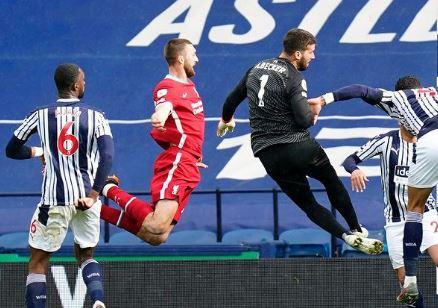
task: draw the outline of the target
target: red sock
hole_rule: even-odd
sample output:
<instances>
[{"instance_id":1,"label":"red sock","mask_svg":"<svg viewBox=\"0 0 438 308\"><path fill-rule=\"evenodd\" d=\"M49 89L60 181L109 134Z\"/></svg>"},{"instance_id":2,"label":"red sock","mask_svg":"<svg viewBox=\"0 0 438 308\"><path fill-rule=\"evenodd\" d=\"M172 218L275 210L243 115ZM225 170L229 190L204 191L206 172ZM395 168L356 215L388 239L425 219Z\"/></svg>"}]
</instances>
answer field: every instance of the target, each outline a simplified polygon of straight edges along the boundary
<instances>
[{"instance_id":1,"label":"red sock","mask_svg":"<svg viewBox=\"0 0 438 308\"><path fill-rule=\"evenodd\" d=\"M148 214L154 211L154 207L149 203L135 197L129 194L122 190L118 186L114 186L109 189L107 193L107 197L112 200L123 209L128 215L129 219L136 221L142 222Z\"/></svg>"},{"instance_id":2,"label":"red sock","mask_svg":"<svg viewBox=\"0 0 438 308\"><path fill-rule=\"evenodd\" d=\"M132 219L123 211L118 210L110 207L106 205L102 205L100 215L101 219L126 230L135 235L138 233L141 227L143 219L139 221Z\"/></svg>"}]
</instances>

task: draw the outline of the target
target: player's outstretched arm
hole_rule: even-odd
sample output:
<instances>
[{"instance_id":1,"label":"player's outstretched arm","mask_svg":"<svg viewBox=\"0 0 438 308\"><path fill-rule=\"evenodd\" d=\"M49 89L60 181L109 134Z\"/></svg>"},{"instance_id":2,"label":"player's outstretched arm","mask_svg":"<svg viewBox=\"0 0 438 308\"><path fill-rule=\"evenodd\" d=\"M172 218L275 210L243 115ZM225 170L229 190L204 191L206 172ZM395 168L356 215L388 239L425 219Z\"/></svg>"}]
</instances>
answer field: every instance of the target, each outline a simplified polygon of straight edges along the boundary
<instances>
[{"instance_id":1,"label":"player's outstretched arm","mask_svg":"<svg viewBox=\"0 0 438 308\"><path fill-rule=\"evenodd\" d=\"M351 180L352 190L358 192L363 192L366 188L366 182L368 182L369 181L366 175L357 165L358 163L362 162L355 153L346 158L342 164L345 170L351 174Z\"/></svg>"},{"instance_id":2,"label":"player's outstretched arm","mask_svg":"<svg viewBox=\"0 0 438 308\"><path fill-rule=\"evenodd\" d=\"M327 93L322 96L324 100L324 104L326 105L331 103L337 101L347 100L355 98L360 98L366 102L370 104L374 105L382 101L383 94L383 90L366 86L359 84L354 84L336 90L332 92Z\"/></svg>"},{"instance_id":3,"label":"player's outstretched arm","mask_svg":"<svg viewBox=\"0 0 438 308\"><path fill-rule=\"evenodd\" d=\"M227 97L223 105L222 111L221 118L218 124L217 131L216 133L218 137L222 137L228 132L232 132L235 127L235 122L233 116L239 104L246 98L247 94L246 81L249 70L246 73L233 90Z\"/></svg>"},{"instance_id":4,"label":"player's outstretched arm","mask_svg":"<svg viewBox=\"0 0 438 308\"><path fill-rule=\"evenodd\" d=\"M371 105L375 105L382 101L383 95L383 90L378 89L369 87L364 85L357 84L353 84L325 94L319 97L309 99L308 102L314 116L314 123L315 123L323 107L336 101L347 100L355 98L360 98Z\"/></svg>"}]
</instances>

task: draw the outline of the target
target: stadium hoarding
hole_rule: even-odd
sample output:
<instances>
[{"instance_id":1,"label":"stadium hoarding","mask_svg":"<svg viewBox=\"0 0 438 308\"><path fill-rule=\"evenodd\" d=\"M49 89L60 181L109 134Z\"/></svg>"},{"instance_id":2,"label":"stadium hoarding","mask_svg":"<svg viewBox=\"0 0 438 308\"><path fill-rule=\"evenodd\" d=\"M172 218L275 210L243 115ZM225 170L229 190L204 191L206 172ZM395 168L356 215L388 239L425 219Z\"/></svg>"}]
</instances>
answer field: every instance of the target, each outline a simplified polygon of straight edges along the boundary
<instances>
[{"instance_id":1,"label":"stadium hoarding","mask_svg":"<svg viewBox=\"0 0 438 308\"><path fill-rule=\"evenodd\" d=\"M151 307L298 307L321 308L334 307L367 308L372 307L387 308L400 306L395 301L399 288L388 258L375 258L338 258L334 259L312 258L290 259L184 261L135 261L129 262L102 261L107 306L128 308ZM48 307L91 307L78 269L74 262L58 262L52 264L47 278L48 286ZM8 308L23 306L25 279L28 265L19 263L0 263L2 307ZM426 307L437 307L438 301L435 292L435 270L429 259L421 258L419 265L419 286L424 294Z\"/></svg>"}]
</instances>

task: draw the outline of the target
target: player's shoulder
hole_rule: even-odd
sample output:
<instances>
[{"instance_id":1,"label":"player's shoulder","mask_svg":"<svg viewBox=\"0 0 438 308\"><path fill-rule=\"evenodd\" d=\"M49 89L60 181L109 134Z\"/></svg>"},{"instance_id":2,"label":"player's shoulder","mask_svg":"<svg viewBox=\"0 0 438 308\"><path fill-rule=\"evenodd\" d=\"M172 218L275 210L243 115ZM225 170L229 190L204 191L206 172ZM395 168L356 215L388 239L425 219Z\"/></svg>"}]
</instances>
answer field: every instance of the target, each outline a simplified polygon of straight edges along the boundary
<instances>
[{"instance_id":1,"label":"player's shoulder","mask_svg":"<svg viewBox=\"0 0 438 308\"><path fill-rule=\"evenodd\" d=\"M170 78L168 74L165 78L158 82L154 88L153 92L153 96L156 97L162 97L168 94L168 93L172 93L179 90L177 89L182 87L182 83L173 78Z\"/></svg>"},{"instance_id":2,"label":"player's shoulder","mask_svg":"<svg viewBox=\"0 0 438 308\"><path fill-rule=\"evenodd\" d=\"M40 111L56 108L57 104L55 103L50 104L40 105L36 107L29 112L28 111L27 117L29 117L33 115L33 114L37 114Z\"/></svg>"},{"instance_id":3,"label":"player's shoulder","mask_svg":"<svg viewBox=\"0 0 438 308\"><path fill-rule=\"evenodd\" d=\"M77 106L84 110L89 110L97 112L103 114L105 114L104 111L99 108L98 108L94 106L89 105L83 102L82 102Z\"/></svg>"},{"instance_id":4,"label":"player's shoulder","mask_svg":"<svg viewBox=\"0 0 438 308\"><path fill-rule=\"evenodd\" d=\"M375 137L375 139L381 139L393 137L394 139L394 137L398 137L399 133L399 130L397 129L393 130L392 130L385 133L380 134Z\"/></svg>"},{"instance_id":5,"label":"player's shoulder","mask_svg":"<svg viewBox=\"0 0 438 308\"><path fill-rule=\"evenodd\" d=\"M159 90L162 89L167 89L178 88L183 86L187 86L187 84L192 85L193 85L193 83L189 78L187 82L186 82L175 77L170 75L167 75L166 77L159 81L156 85L154 89L154 92Z\"/></svg>"}]
</instances>

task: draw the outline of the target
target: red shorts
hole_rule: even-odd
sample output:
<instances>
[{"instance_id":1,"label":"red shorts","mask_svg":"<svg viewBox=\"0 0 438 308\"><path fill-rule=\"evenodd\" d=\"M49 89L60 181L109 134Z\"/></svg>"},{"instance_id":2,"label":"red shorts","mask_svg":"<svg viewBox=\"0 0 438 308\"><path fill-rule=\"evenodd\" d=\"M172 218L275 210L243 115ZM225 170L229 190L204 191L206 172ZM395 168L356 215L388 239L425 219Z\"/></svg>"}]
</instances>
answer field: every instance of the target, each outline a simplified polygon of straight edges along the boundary
<instances>
[{"instance_id":1,"label":"red shorts","mask_svg":"<svg viewBox=\"0 0 438 308\"><path fill-rule=\"evenodd\" d=\"M178 201L178 208L173 219L177 222L180 218L189 199L190 194L197 186L200 181L200 173L199 168L196 164L198 160L195 156L176 147L170 147L159 155L155 161L154 166L154 173L151 182L151 191L152 203L155 205L159 200L166 199L174 200Z\"/></svg>"}]
</instances>

